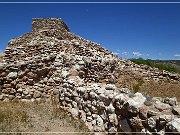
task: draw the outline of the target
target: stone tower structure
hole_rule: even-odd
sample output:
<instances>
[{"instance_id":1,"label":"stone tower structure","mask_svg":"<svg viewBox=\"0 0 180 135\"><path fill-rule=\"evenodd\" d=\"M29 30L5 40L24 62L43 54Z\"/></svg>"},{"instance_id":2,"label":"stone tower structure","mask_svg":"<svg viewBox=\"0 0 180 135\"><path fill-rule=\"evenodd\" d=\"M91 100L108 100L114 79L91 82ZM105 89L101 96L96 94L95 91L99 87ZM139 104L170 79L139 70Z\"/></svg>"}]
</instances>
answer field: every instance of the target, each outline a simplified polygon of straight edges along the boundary
<instances>
[{"instance_id":1,"label":"stone tower structure","mask_svg":"<svg viewBox=\"0 0 180 135\"><path fill-rule=\"evenodd\" d=\"M43 30L55 29L66 30L64 31L69 31L69 28L68 27L62 19L58 18L33 18L32 21L32 31L35 32Z\"/></svg>"}]
</instances>

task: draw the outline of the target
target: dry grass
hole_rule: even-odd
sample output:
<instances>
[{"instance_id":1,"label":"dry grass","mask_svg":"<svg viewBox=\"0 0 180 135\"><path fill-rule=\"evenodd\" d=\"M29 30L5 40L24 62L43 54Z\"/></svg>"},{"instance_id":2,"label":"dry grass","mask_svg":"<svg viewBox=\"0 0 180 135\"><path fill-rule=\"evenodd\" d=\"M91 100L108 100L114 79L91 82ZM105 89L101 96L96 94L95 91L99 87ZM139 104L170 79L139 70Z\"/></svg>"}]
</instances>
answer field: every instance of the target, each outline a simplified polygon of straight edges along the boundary
<instances>
[{"instance_id":1,"label":"dry grass","mask_svg":"<svg viewBox=\"0 0 180 135\"><path fill-rule=\"evenodd\" d=\"M137 83L142 81L142 77L135 75L131 74L130 76L130 74L122 73L118 79L117 78L117 82L116 85L121 88L123 87L128 88L132 90L137 89L135 87L139 84ZM139 90L141 89L137 90L135 91L141 91Z\"/></svg>"},{"instance_id":2,"label":"dry grass","mask_svg":"<svg viewBox=\"0 0 180 135\"><path fill-rule=\"evenodd\" d=\"M0 62L1 62L4 56L4 55L5 54L0 52Z\"/></svg>"},{"instance_id":3,"label":"dry grass","mask_svg":"<svg viewBox=\"0 0 180 135\"><path fill-rule=\"evenodd\" d=\"M159 81L157 82L152 80L150 81L142 80L142 77L131 74L124 74L120 76L116 84L118 87L123 88L121 87L126 87L134 91L134 92L138 92L138 91L144 94L145 95L153 96L166 97L176 97L179 102L180 100L180 82L172 83L174 82L164 81Z\"/></svg>"},{"instance_id":4,"label":"dry grass","mask_svg":"<svg viewBox=\"0 0 180 135\"><path fill-rule=\"evenodd\" d=\"M26 124L28 121L28 117L27 113L23 110L18 109L16 105L13 103L0 103L0 130L1 132L10 131L15 131L14 123L16 125L23 126L21 125L26 125ZM19 129L15 130L18 131L19 131Z\"/></svg>"},{"instance_id":5,"label":"dry grass","mask_svg":"<svg viewBox=\"0 0 180 135\"><path fill-rule=\"evenodd\" d=\"M37 102L27 102L29 103L21 102L0 102L0 132L48 132L45 134L52 134L49 132L77 132L73 134L78 134L78 132L87 132L89 131L85 125L84 124L84 123L79 120L76 120L67 114L67 112L59 108L57 102L51 100L51 101L47 102L43 101ZM64 135L69 133L63 133L63 135ZM18 133L16 134L20 134L22 133ZM89 133L84 133L87 134Z\"/></svg>"},{"instance_id":6,"label":"dry grass","mask_svg":"<svg viewBox=\"0 0 180 135\"><path fill-rule=\"evenodd\" d=\"M176 97L179 102L180 100L180 82L175 83L165 82L158 82L158 83L154 81L151 81L147 82L143 83L143 84L140 88L143 93L147 95L153 96L168 97Z\"/></svg>"}]
</instances>

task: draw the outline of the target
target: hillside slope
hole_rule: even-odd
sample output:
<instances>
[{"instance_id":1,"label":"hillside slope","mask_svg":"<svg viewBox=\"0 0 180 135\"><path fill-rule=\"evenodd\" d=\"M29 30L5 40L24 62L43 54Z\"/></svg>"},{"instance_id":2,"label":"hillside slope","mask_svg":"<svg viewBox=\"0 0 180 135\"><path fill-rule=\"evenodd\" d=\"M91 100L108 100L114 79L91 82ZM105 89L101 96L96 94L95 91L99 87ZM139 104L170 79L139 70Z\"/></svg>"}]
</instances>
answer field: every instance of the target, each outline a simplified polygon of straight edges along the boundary
<instances>
[{"instance_id":1,"label":"hillside slope","mask_svg":"<svg viewBox=\"0 0 180 135\"><path fill-rule=\"evenodd\" d=\"M169 64L173 66L179 70L180 70L180 60L153 60L155 63L160 64Z\"/></svg>"}]
</instances>

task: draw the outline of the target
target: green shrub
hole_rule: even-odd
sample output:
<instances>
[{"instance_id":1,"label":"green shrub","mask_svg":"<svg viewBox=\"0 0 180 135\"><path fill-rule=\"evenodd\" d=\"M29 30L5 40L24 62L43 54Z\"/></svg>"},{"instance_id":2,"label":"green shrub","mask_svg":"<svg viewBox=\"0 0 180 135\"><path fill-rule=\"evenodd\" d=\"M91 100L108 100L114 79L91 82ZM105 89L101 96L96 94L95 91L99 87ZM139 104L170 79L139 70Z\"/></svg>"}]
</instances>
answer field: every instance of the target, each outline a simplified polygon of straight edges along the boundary
<instances>
[{"instance_id":1,"label":"green shrub","mask_svg":"<svg viewBox=\"0 0 180 135\"><path fill-rule=\"evenodd\" d=\"M129 59L129 60L137 64L142 64L147 65L151 67L160 69L161 70L167 70L165 71L180 73L180 72L177 68L170 64L158 64L156 63L150 59L146 59L146 60L142 58L136 58L138 59L134 58L133 58Z\"/></svg>"},{"instance_id":2,"label":"green shrub","mask_svg":"<svg viewBox=\"0 0 180 135\"><path fill-rule=\"evenodd\" d=\"M135 93L140 91L140 86L144 83L143 80L138 80L136 85L133 86L133 89Z\"/></svg>"}]
</instances>

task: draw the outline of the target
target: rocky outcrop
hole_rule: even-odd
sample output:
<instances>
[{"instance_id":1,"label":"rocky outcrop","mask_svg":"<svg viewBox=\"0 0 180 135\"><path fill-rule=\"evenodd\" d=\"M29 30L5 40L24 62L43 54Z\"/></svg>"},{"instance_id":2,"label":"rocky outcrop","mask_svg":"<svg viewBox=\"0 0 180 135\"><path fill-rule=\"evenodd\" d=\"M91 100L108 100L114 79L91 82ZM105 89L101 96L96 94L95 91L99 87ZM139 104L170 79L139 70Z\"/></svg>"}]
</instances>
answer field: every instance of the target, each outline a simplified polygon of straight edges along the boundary
<instances>
[{"instance_id":1,"label":"rocky outcrop","mask_svg":"<svg viewBox=\"0 0 180 135\"><path fill-rule=\"evenodd\" d=\"M160 98L144 96L140 93L134 93L130 90L126 88L120 88L115 85L122 72L133 73L145 79L163 80L167 80L175 82L179 82L180 78L179 74L174 74L145 66L143 65L137 65L131 62L118 57L94 42L84 39L70 32L66 24L60 19L53 18L43 19L33 19L33 31L14 39L10 40L5 51L5 55L0 64L0 84L1 88L0 93L0 100L4 101L13 100L20 100L24 101L29 100L33 101L42 98L49 98L52 96L58 97L61 107L70 112L74 117L82 119L92 131L100 132L101 131L108 133L117 132L139 132L149 134L153 132L157 134L162 134L166 132L179 132L179 106L176 98Z\"/></svg>"}]
</instances>

